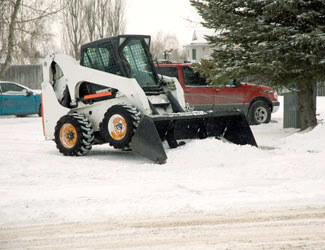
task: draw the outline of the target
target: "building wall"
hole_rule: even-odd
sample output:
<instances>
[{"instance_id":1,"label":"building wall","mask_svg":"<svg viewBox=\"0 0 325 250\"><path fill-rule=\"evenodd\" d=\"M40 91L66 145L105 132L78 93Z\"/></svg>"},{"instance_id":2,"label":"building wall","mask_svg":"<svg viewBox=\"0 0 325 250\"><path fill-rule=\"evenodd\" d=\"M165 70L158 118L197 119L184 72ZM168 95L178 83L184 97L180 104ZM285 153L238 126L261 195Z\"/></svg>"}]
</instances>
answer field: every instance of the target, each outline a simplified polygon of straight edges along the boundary
<instances>
[{"instance_id":1,"label":"building wall","mask_svg":"<svg viewBox=\"0 0 325 250\"><path fill-rule=\"evenodd\" d=\"M213 51L213 49L205 44L203 45L190 45L186 46L186 53L187 61L194 62L198 62L202 59L208 59ZM196 57L195 55L196 53Z\"/></svg>"},{"instance_id":2,"label":"building wall","mask_svg":"<svg viewBox=\"0 0 325 250\"><path fill-rule=\"evenodd\" d=\"M1 80L16 82L32 89L41 89L41 84L43 80L43 76L42 65L11 65L5 75L4 79L0 79Z\"/></svg>"}]
</instances>

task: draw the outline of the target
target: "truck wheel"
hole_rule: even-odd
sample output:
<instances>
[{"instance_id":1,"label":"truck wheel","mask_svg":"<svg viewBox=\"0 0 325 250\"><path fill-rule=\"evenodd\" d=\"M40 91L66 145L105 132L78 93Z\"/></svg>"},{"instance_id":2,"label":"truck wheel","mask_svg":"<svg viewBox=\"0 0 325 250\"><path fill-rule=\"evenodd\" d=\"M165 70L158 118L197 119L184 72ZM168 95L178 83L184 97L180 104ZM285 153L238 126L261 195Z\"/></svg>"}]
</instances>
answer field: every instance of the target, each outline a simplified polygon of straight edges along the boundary
<instances>
[{"instance_id":1,"label":"truck wheel","mask_svg":"<svg viewBox=\"0 0 325 250\"><path fill-rule=\"evenodd\" d=\"M60 118L55 128L55 140L57 147L62 154L70 156L75 156L73 155L80 156L86 154L91 149L94 140L93 131L91 124L87 118L83 115L77 114L69 114Z\"/></svg>"},{"instance_id":2,"label":"truck wheel","mask_svg":"<svg viewBox=\"0 0 325 250\"><path fill-rule=\"evenodd\" d=\"M103 120L100 125L100 132L103 139L115 148L124 149L129 148L129 144L131 141L137 127L139 123L141 114L134 106L130 105L113 105L105 114Z\"/></svg>"},{"instance_id":3,"label":"truck wheel","mask_svg":"<svg viewBox=\"0 0 325 250\"><path fill-rule=\"evenodd\" d=\"M271 110L269 106L263 101L255 101L251 106L248 113L248 120L251 125L257 125L263 123L269 123L271 118Z\"/></svg>"}]
</instances>

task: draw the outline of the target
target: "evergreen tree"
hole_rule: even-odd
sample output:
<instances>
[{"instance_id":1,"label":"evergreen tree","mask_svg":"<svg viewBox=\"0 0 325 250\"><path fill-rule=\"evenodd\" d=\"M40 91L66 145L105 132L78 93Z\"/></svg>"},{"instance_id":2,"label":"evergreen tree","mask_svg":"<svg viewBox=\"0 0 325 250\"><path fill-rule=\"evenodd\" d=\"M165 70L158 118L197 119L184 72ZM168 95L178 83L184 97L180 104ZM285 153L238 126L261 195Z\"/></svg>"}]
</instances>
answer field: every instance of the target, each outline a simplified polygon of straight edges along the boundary
<instances>
[{"instance_id":1,"label":"evergreen tree","mask_svg":"<svg viewBox=\"0 0 325 250\"><path fill-rule=\"evenodd\" d=\"M301 129L317 126L316 113L313 101L313 83L325 80L325 0L191 0L191 4L196 8L204 20L203 25L216 31L214 36L207 37L208 41L216 48L212 56L212 61L201 63L201 71L209 77L221 81L228 79L241 78L251 76L261 81L266 81L275 86L283 86L289 88L295 85L298 95L298 99Z\"/></svg>"}]
</instances>

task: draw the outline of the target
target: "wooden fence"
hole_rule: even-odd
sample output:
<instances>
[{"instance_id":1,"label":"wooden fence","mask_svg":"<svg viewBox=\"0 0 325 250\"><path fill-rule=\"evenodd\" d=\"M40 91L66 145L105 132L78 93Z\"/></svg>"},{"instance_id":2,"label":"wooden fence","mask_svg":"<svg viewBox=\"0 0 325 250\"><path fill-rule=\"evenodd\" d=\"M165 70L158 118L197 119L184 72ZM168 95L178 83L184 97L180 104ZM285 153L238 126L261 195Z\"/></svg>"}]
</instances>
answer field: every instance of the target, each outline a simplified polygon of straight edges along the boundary
<instances>
[{"instance_id":1,"label":"wooden fence","mask_svg":"<svg viewBox=\"0 0 325 250\"><path fill-rule=\"evenodd\" d=\"M32 89L41 89L41 84L43 80L43 74L42 65L11 65L5 75L4 79L0 79L1 80L16 82Z\"/></svg>"}]
</instances>

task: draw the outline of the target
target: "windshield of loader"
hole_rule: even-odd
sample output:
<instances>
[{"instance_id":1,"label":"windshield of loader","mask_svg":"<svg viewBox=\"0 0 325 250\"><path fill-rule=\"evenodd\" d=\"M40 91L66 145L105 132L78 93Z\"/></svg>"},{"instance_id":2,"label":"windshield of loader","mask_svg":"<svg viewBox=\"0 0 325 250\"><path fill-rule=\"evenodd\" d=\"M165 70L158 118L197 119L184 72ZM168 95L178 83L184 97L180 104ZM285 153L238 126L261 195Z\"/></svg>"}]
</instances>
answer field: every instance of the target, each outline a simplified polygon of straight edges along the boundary
<instances>
[{"instance_id":1,"label":"windshield of loader","mask_svg":"<svg viewBox=\"0 0 325 250\"><path fill-rule=\"evenodd\" d=\"M143 39L135 38L133 39L127 39L122 45L121 52L122 62L124 66L128 72L129 76L136 79L140 86L144 89L156 88L159 87L159 83L158 76L155 71L154 67L149 50L149 46Z\"/></svg>"}]
</instances>

